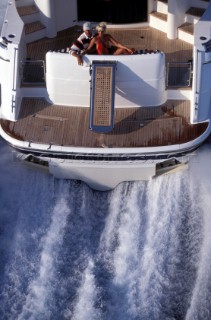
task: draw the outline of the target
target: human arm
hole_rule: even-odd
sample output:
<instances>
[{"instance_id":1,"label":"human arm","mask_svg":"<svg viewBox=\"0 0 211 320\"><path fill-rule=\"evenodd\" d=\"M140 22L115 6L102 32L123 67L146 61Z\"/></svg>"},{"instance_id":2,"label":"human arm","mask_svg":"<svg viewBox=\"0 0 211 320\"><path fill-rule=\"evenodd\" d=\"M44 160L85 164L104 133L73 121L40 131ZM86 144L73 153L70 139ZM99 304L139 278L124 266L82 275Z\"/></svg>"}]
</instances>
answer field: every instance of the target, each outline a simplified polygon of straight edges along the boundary
<instances>
[{"instance_id":1,"label":"human arm","mask_svg":"<svg viewBox=\"0 0 211 320\"><path fill-rule=\"evenodd\" d=\"M71 45L69 53L73 56L77 58L78 64L81 65L83 64L83 61L81 53L84 48L84 41L86 38L86 37L85 33L82 33L72 45Z\"/></svg>"},{"instance_id":2,"label":"human arm","mask_svg":"<svg viewBox=\"0 0 211 320\"><path fill-rule=\"evenodd\" d=\"M96 43L96 39L94 38L92 38L90 42L88 47L86 48L88 49L83 50L82 54L84 55L87 54L92 53Z\"/></svg>"},{"instance_id":3,"label":"human arm","mask_svg":"<svg viewBox=\"0 0 211 320\"><path fill-rule=\"evenodd\" d=\"M119 42L115 39L109 34L108 36L108 40L111 44L120 49L123 49L127 51L128 53L129 54L133 54L133 50L132 50L129 48L125 46Z\"/></svg>"},{"instance_id":4,"label":"human arm","mask_svg":"<svg viewBox=\"0 0 211 320\"><path fill-rule=\"evenodd\" d=\"M78 65L83 65L83 62L82 55L72 50L72 52L70 49L69 53L73 56L77 58Z\"/></svg>"},{"instance_id":5,"label":"human arm","mask_svg":"<svg viewBox=\"0 0 211 320\"><path fill-rule=\"evenodd\" d=\"M84 49L79 52L74 50L70 50L69 53L75 57L76 57L79 65L83 65L83 60L82 56L88 53L88 54L93 52L94 46L95 46L95 42L94 37L90 42L90 43L87 49Z\"/></svg>"}]
</instances>

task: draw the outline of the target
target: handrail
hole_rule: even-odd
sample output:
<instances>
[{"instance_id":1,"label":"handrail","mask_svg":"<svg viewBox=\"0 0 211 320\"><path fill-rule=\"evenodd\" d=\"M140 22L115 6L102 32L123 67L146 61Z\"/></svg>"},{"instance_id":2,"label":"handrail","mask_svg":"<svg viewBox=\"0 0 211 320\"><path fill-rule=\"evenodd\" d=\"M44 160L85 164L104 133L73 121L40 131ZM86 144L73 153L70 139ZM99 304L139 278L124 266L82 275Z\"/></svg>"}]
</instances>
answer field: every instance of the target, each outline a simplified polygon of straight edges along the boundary
<instances>
[{"instance_id":1,"label":"handrail","mask_svg":"<svg viewBox=\"0 0 211 320\"><path fill-rule=\"evenodd\" d=\"M17 81L16 77L16 73L17 67L16 69L17 61L17 54L18 48L14 48L14 56L13 71L13 86L12 90L15 91L16 89L16 79Z\"/></svg>"}]
</instances>

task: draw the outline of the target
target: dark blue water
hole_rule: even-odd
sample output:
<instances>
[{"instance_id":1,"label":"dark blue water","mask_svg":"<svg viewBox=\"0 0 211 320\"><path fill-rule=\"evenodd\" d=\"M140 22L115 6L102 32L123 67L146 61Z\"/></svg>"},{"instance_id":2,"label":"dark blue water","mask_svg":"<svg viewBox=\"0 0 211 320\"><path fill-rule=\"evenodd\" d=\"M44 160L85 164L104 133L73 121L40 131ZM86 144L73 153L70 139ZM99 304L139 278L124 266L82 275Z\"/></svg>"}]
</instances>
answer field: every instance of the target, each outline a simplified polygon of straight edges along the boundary
<instances>
[{"instance_id":1,"label":"dark blue water","mask_svg":"<svg viewBox=\"0 0 211 320\"><path fill-rule=\"evenodd\" d=\"M71 181L60 181L39 171L32 170L15 159L11 150L1 140L0 180L0 319L61 319L82 320L99 319L126 320L185 319L189 320L200 319L207 320L211 319L211 213L210 204L211 176L210 167L211 151L208 146L203 147L197 157L191 160L190 169L176 174L158 178L149 182L123 183L111 192L95 192L82 183Z\"/></svg>"}]
</instances>

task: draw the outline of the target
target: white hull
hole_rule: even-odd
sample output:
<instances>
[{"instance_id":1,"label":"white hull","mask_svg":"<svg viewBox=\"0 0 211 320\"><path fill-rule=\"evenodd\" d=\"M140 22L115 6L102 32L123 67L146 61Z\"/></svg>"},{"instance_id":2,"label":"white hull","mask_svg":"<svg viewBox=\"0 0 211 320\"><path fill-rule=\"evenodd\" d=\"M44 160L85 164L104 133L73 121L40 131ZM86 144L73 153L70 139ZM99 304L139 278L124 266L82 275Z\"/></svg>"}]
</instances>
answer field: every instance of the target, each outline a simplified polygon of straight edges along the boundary
<instances>
[{"instance_id":1,"label":"white hull","mask_svg":"<svg viewBox=\"0 0 211 320\"><path fill-rule=\"evenodd\" d=\"M37 169L44 170L48 173L59 179L71 179L83 181L88 184L92 188L101 191L105 191L113 189L120 183L126 181L146 181L164 174L174 173L180 170L184 170L188 168L188 157L181 157L180 161L174 158L166 160L126 161L84 161L38 157L31 155L26 156L19 154L18 158L22 160L27 164Z\"/></svg>"}]
</instances>

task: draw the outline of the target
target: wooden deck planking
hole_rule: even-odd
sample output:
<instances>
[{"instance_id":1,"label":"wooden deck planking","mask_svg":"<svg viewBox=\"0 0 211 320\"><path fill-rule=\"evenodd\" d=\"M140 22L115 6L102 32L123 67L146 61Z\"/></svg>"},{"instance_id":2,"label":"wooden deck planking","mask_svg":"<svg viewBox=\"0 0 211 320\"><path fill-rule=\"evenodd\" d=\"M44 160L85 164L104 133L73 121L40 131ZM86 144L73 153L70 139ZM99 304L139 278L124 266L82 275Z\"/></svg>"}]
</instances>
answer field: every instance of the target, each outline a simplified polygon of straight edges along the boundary
<instances>
[{"instance_id":1,"label":"wooden deck planking","mask_svg":"<svg viewBox=\"0 0 211 320\"><path fill-rule=\"evenodd\" d=\"M143 28L125 29L111 29L109 28L107 32L114 36L118 41L131 48L134 48L138 50L146 50L144 49L153 50L159 50L165 52L167 62L173 61L177 61L184 62L192 59L192 45L178 39L170 40L172 39L167 39L166 34L156 29L149 27L141 27ZM27 57L32 60L45 60L45 54L49 51L55 51L63 49L70 47L74 40L80 35L82 31L80 27L76 26L63 31L59 32L56 38L50 39L46 38L27 44Z\"/></svg>"},{"instance_id":2,"label":"wooden deck planking","mask_svg":"<svg viewBox=\"0 0 211 320\"><path fill-rule=\"evenodd\" d=\"M33 98L25 98L22 103L21 119L15 123L4 120L0 121L4 129L12 136L20 140L30 141L34 142L67 146L94 147L136 147L159 146L184 143L195 138L206 129L207 124L189 125L189 116L190 105L189 101L169 101L162 106L147 108L119 108L115 110L115 124L112 132L103 134L94 132L89 129L89 108L76 107L72 108L61 106L51 105L43 99Z\"/></svg>"},{"instance_id":3,"label":"wooden deck planking","mask_svg":"<svg viewBox=\"0 0 211 320\"><path fill-rule=\"evenodd\" d=\"M92 83L91 104L90 102L91 108L91 115L90 120L92 128L96 127L100 127L100 131L102 131L102 126L103 128L107 127L111 128L113 124L112 123L113 114L114 106L114 99L113 99L115 92L115 78L114 80L115 69L114 68L116 64L108 64L106 63L103 65L94 64L92 71ZM99 128L97 130L99 133Z\"/></svg>"},{"instance_id":4,"label":"wooden deck planking","mask_svg":"<svg viewBox=\"0 0 211 320\"><path fill-rule=\"evenodd\" d=\"M32 33L36 31L42 30L42 29L46 28L44 24L43 25L40 21L36 21L34 22L25 24L25 33L26 35Z\"/></svg>"},{"instance_id":5,"label":"wooden deck planking","mask_svg":"<svg viewBox=\"0 0 211 320\"><path fill-rule=\"evenodd\" d=\"M150 13L152 14L151 15L156 17L164 21L167 21L167 14L165 13L154 11Z\"/></svg>"},{"instance_id":6,"label":"wooden deck planking","mask_svg":"<svg viewBox=\"0 0 211 320\"><path fill-rule=\"evenodd\" d=\"M17 10L20 16L24 16L34 14L39 12L38 8L34 5L28 5L30 6L25 6L17 7Z\"/></svg>"}]
</instances>

